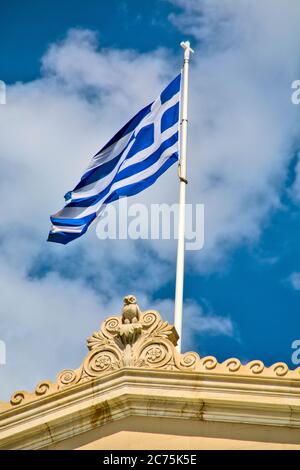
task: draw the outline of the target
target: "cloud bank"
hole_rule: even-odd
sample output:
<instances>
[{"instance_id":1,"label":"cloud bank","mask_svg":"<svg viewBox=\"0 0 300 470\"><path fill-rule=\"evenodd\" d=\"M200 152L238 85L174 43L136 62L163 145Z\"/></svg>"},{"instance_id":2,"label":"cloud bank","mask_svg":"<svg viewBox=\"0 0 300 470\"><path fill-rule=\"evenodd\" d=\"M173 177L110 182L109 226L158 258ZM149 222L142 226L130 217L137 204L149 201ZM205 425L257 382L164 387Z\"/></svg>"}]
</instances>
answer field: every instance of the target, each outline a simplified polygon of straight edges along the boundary
<instances>
[{"instance_id":1,"label":"cloud bank","mask_svg":"<svg viewBox=\"0 0 300 470\"><path fill-rule=\"evenodd\" d=\"M0 154L1 162L0 185L2 224L0 231L1 338L7 343L7 366L0 366L1 397L5 398L16 388L32 388L39 379L53 377L61 368L78 366L84 354L83 339L93 331L105 316L119 312L122 295L132 292L136 294L142 308L155 307L171 320L173 305L170 298L159 299L158 289L174 280L176 244L172 242L98 241L93 227L82 240L65 247L45 243L49 225L49 216L63 205L63 194L73 187L89 159L133 113L152 100L178 71L180 56L162 48L143 54L130 50L102 49L93 31L72 29L63 41L50 45L42 59L41 76L31 83L15 83L7 89L7 105L0 107ZM193 57L191 71L188 171L189 175L188 202L205 203L205 248L200 252L187 254L187 269L206 274L221 268L236 247L257 241L270 214L278 208L292 154L298 143L299 127L299 110L290 101L290 83L300 76L300 40L297 20L300 16L299 2L275 2L173 0L182 11L169 17L175 27L192 34L196 53ZM234 335L234 327L229 317L220 312L206 311L200 297L187 301L185 313L185 348L192 348L200 334ZM132 200L147 203L176 202L178 197L176 168L172 168L157 184Z\"/></svg>"}]
</instances>

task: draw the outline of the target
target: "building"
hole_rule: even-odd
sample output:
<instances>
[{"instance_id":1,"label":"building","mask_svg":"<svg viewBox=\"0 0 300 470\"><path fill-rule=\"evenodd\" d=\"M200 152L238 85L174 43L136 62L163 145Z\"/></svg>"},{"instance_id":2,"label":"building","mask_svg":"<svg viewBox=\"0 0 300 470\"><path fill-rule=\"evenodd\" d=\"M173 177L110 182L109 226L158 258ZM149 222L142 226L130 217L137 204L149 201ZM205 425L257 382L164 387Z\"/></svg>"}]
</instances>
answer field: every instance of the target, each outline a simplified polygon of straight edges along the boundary
<instances>
[{"instance_id":1,"label":"building","mask_svg":"<svg viewBox=\"0 0 300 470\"><path fill-rule=\"evenodd\" d=\"M290 371L285 363L278 363L266 368L259 359L244 365L237 359L231 358L220 364L213 356L200 358L196 352L179 353L176 348L178 336L174 327L161 319L158 312L151 310L140 312L132 297L128 296L129 300L121 315L107 318L103 323L100 330L93 333L87 340L89 352L77 370L64 370L58 374L56 382L41 381L32 393L20 391L13 394L9 403L0 402L0 449L197 449L300 449L300 368Z\"/></svg>"}]
</instances>

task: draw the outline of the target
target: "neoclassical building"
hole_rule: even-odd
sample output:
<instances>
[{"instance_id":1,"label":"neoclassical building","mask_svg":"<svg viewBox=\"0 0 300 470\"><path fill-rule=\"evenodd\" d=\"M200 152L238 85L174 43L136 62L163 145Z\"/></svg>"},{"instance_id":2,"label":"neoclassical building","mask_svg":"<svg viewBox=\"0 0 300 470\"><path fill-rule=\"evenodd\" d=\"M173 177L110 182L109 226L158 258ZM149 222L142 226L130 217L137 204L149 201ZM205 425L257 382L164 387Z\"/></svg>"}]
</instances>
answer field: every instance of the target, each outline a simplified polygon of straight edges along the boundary
<instances>
[{"instance_id":1,"label":"neoclassical building","mask_svg":"<svg viewBox=\"0 0 300 470\"><path fill-rule=\"evenodd\" d=\"M148 310L141 313L131 297L131 305L125 307L121 315L107 318L102 324L100 330L93 333L87 340L88 353L77 370L64 370L58 374L56 382L41 381L32 393L21 391L14 392L9 403L0 402L0 449L148 449L300 449L300 368L290 371L285 363L278 363L266 368L261 361L255 360L244 365L237 359L231 358L221 363L211 356L202 358L195 352L179 353L176 348L178 336L174 327L161 319L158 311Z\"/></svg>"}]
</instances>

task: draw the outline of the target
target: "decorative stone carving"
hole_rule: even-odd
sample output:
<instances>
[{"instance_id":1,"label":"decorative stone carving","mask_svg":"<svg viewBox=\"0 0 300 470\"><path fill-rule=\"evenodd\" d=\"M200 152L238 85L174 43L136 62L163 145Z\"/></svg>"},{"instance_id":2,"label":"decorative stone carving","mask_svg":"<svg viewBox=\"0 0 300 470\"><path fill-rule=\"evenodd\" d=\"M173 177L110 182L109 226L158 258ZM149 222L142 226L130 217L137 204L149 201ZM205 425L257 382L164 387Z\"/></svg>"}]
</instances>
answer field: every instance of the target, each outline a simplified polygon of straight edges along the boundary
<instances>
[{"instance_id":1,"label":"decorative stone carving","mask_svg":"<svg viewBox=\"0 0 300 470\"><path fill-rule=\"evenodd\" d=\"M173 370L177 369L188 370L194 370L200 359L196 353L179 354L176 348L178 335L174 327L166 322L162 321L158 312L151 310L141 313L134 296L125 296L124 305L121 316L111 317L104 321L99 331L95 332L88 338L87 343L90 352L79 369L62 371L58 376L57 383L60 389L64 387L94 378L104 373L125 367L137 367Z\"/></svg>"},{"instance_id":2,"label":"decorative stone carving","mask_svg":"<svg viewBox=\"0 0 300 470\"><path fill-rule=\"evenodd\" d=\"M140 321L141 315L141 313L136 301L136 297L132 295L129 295L123 298L124 305L122 311L122 323L124 324L128 324L132 323L134 324Z\"/></svg>"},{"instance_id":3,"label":"decorative stone carving","mask_svg":"<svg viewBox=\"0 0 300 470\"><path fill-rule=\"evenodd\" d=\"M15 392L11 397L10 402L11 406L23 404L25 402L32 401L32 399L36 399L45 395L48 394L55 392L58 390L57 384L54 384L50 381L43 381L39 382L35 389L33 393L30 393L26 391L19 391ZM0 410L1 408L1 401L0 403Z\"/></svg>"},{"instance_id":4,"label":"decorative stone carving","mask_svg":"<svg viewBox=\"0 0 300 470\"><path fill-rule=\"evenodd\" d=\"M282 379L283 378L300 380L300 367L290 371L285 363L277 363L267 368L260 360L254 360L243 366L238 359L232 358L226 360L220 364L214 356L208 356L201 359L196 352L179 353L176 348L178 337L175 327L162 320L159 313L154 310L140 311L134 295L124 297L124 304L121 315L107 318L102 324L100 330L93 333L87 340L88 353L80 367L74 370L70 369L63 370L58 374L56 383L45 381L39 383L33 393L18 391L13 394L9 404L0 402L0 411L5 409L9 406L15 406L44 397L77 384L87 382L116 370L124 368L140 368L156 370L183 371L210 374L227 374L241 376L259 376Z\"/></svg>"}]
</instances>

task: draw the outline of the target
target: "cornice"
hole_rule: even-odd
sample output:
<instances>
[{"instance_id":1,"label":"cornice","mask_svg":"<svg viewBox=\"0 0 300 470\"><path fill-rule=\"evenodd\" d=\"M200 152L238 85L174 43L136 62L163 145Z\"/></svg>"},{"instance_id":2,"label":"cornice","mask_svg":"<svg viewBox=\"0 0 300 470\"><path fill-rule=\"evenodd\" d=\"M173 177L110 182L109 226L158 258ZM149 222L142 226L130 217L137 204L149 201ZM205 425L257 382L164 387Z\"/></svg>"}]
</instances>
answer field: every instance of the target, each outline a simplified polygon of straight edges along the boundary
<instances>
[{"instance_id":1,"label":"cornice","mask_svg":"<svg viewBox=\"0 0 300 470\"><path fill-rule=\"evenodd\" d=\"M89 352L78 369L65 369L58 374L56 382L46 380L39 382L34 391L30 392L20 390L13 393L9 403L0 402L0 418L1 413L54 394L56 395L67 388L72 389L79 384L85 383L112 372L126 367L151 370L163 370L199 373L201 375L224 375L230 382L233 377L243 377L253 382L258 378L266 381L271 380L285 383L292 382L294 387L300 385L300 367L290 371L286 363L278 362L267 368L261 360L254 360L243 365L237 358L230 358L219 364L214 356L200 357L196 352L179 353L176 348L178 336L174 327L161 319L160 314L152 309L139 314L139 321L132 323L125 323L122 315L107 318L102 324L100 329L92 334L87 340Z\"/></svg>"},{"instance_id":2,"label":"cornice","mask_svg":"<svg viewBox=\"0 0 300 470\"><path fill-rule=\"evenodd\" d=\"M89 381L47 396L2 413L0 428L0 449L35 449L42 448L121 419L132 416L200 421L211 421L223 423L234 423L277 427L300 428L300 404L298 383L278 381L265 381L260 378L254 379L249 388L249 378L240 376L231 376L206 373L128 368L123 368Z\"/></svg>"},{"instance_id":3,"label":"cornice","mask_svg":"<svg viewBox=\"0 0 300 470\"><path fill-rule=\"evenodd\" d=\"M238 359L232 358L220 363L212 356L202 358L195 352L180 354L176 348L178 336L174 327L161 319L158 311L148 310L141 313L136 305L132 322L127 320L124 310L121 316L110 317L103 322L100 329L92 334L87 341L89 351L78 369L60 371L55 382L41 381L33 392L18 391L13 394L9 403L0 403L0 448L40 448L116 420L129 416L146 416L226 422L295 428L300 427L300 368L289 370L286 364L280 362L266 368L261 361L256 360L244 365Z\"/></svg>"}]
</instances>

